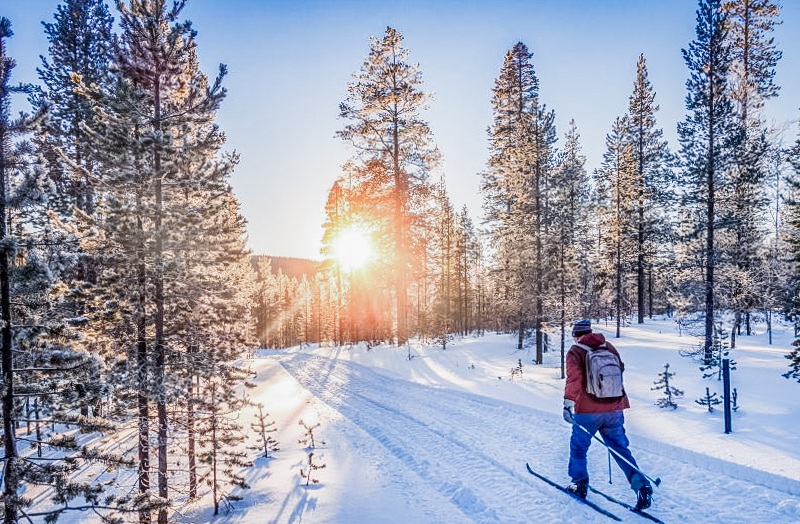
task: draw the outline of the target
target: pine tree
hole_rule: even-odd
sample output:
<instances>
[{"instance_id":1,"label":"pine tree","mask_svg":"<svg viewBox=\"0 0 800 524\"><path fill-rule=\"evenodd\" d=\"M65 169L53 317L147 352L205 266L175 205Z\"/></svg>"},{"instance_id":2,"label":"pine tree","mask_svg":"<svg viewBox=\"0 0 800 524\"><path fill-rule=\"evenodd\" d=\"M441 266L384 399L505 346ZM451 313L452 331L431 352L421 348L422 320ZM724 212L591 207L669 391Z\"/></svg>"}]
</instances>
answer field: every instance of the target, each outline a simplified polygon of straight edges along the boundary
<instances>
[{"instance_id":1,"label":"pine tree","mask_svg":"<svg viewBox=\"0 0 800 524\"><path fill-rule=\"evenodd\" d=\"M0 21L0 322L0 350L2 354L2 403L4 456L5 466L3 488L4 520L7 524L17 522L22 508L26 503L19 493L23 474L23 463L18 452L16 438L16 399L14 369L20 367L14 354L14 332L12 312L13 265L21 254L19 250L24 246L24 240L15 235L11 218L16 219L19 208L27 203L23 199L17 200L15 193L24 198L26 186L35 188L35 169L30 163L30 145L24 142L20 143L19 138L32 132L42 120L46 111L45 106L35 115L23 115L12 121L10 114L11 95L31 93L31 85L10 86L10 77L16 61L5 54L5 41L13 35L10 21L3 17ZM36 258L29 257L23 269L28 269L28 286L43 287L49 286L47 269ZM20 187L24 191L19 195Z\"/></svg>"},{"instance_id":2,"label":"pine tree","mask_svg":"<svg viewBox=\"0 0 800 524\"><path fill-rule=\"evenodd\" d=\"M724 11L728 15L732 57L735 63L731 72L733 79L731 89L731 97L736 105L736 111L741 121L747 124L761 119L760 112L766 100L777 96L780 88L774 83L775 67L782 54L776 47L773 37L769 35L779 23L780 5L773 0L732 0L724 3L722 7Z\"/></svg>"},{"instance_id":3,"label":"pine tree","mask_svg":"<svg viewBox=\"0 0 800 524\"><path fill-rule=\"evenodd\" d=\"M269 415L263 411L263 404L260 403L257 405L258 409L258 413L256 416L256 422L251 424L251 429L255 430L260 438L260 445L257 449L263 449L264 454L264 458L270 458L270 452L274 452L279 450L279 443L270 435L278 430L274 428L275 422L267 420Z\"/></svg>"},{"instance_id":4,"label":"pine tree","mask_svg":"<svg viewBox=\"0 0 800 524\"><path fill-rule=\"evenodd\" d=\"M666 236L669 222L664 219L664 212L671 200L670 189L672 157L661 129L656 128L655 114L660 108L655 102L655 93L648 79L645 57L640 54L637 64L637 77L629 100L628 119L628 134L634 149L635 179L633 188L635 203L634 215L632 220L636 233L636 274L638 323L644 323L646 293L645 270L653 261L648 259L653 251L653 245Z\"/></svg>"},{"instance_id":5,"label":"pine tree","mask_svg":"<svg viewBox=\"0 0 800 524\"><path fill-rule=\"evenodd\" d=\"M722 402L717 396L716 392L712 394L707 386L706 389L706 395L698 400L694 401L699 405L707 407L709 413L713 412L713 406L718 405Z\"/></svg>"},{"instance_id":6,"label":"pine tree","mask_svg":"<svg viewBox=\"0 0 800 524\"><path fill-rule=\"evenodd\" d=\"M345 195L345 191L337 179L329 192L325 208L326 212L326 220L323 226L324 232L322 242L321 254L326 257L326 261L335 275L337 308L336 309L336 331L335 340L337 345L341 345L343 341L342 313L343 309L343 285L341 264L335 258L335 244L339 236L344 229L347 222L347 212L348 204Z\"/></svg>"},{"instance_id":7,"label":"pine tree","mask_svg":"<svg viewBox=\"0 0 800 524\"><path fill-rule=\"evenodd\" d=\"M314 430L320 427L322 423L318 422L310 425L301 419L298 424L304 428L305 432L299 440L299 443L304 445L307 450L311 450L316 449L317 441L314 435ZM323 445L326 443L323 441L318 441Z\"/></svg>"},{"instance_id":8,"label":"pine tree","mask_svg":"<svg viewBox=\"0 0 800 524\"><path fill-rule=\"evenodd\" d=\"M338 338L343 341L357 342L369 332L391 332L393 304L389 298L395 282L392 275L396 260L394 250L392 218L394 210L392 179L381 160L371 160L364 167L349 163L345 167L345 175L336 182L329 193L324 228L322 253L325 258L323 267L331 273L330 279L335 282L337 298ZM347 267L340 259L340 250L346 249L347 238L353 235L368 237L373 254L362 268Z\"/></svg>"},{"instance_id":9,"label":"pine tree","mask_svg":"<svg viewBox=\"0 0 800 524\"><path fill-rule=\"evenodd\" d=\"M315 484L319 483L319 480L313 477L313 473L318 470L325 468L327 464L322 464L314 463L313 458L315 453L309 450L308 455L307 469L301 469L300 476L306 481L304 486L309 486L310 482Z\"/></svg>"},{"instance_id":10,"label":"pine tree","mask_svg":"<svg viewBox=\"0 0 800 524\"><path fill-rule=\"evenodd\" d=\"M62 222L61 227L47 232L48 241L53 245L59 244L63 256L74 258L76 262L62 267L58 276L70 290L60 301L59 307L68 312L72 319L83 319L91 300L89 291L96 282L98 263L92 254L80 248L80 239L87 229L76 224L76 216L91 216L95 209L95 191L91 173L93 169L92 150L88 147L84 125L95 120L90 100L76 92L75 80L79 79L100 89L107 89L110 82L109 67L112 37L111 29L112 19L105 4L96 0L71 0L57 7L54 22L43 24L50 45L48 57L41 57L42 63L37 72L46 89L36 89L29 98L34 105L48 104L50 116L43 131L34 138L33 142L39 155L43 158L47 183L47 204L54 218ZM98 385L107 383L106 377L96 372L80 376L72 373L71 381L79 383L87 394L82 396L81 414L87 417L92 404L97 404L101 389ZM95 352L97 340L89 344L81 344L87 352Z\"/></svg>"},{"instance_id":11,"label":"pine tree","mask_svg":"<svg viewBox=\"0 0 800 524\"><path fill-rule=\"evenodd\" d=\"M590 230L590 201L589 180L585 169L586 157L581 154L580 137L575 122L571 119L569 128L564 137L564 147L559 156L551 181L551 213L555 231L555 238L551 248L555 250L554 258L557 269L557 288L553 296L556 303L554 309L560 312L558 319L561 333L561 374L564 379L565 331L568 319L578 317L581 312L580 267L588 258L588 247L585 243L585 238Z\"/></svg>"},{"instance_id":12,"label":"pine tree","mask_svg":"<svg viewBox=\"0 0 800 524\"><path fill-rule=\"evenodd\" d=\"M531 63L532 52L520 41L507 53L493 92L493 123L489 130L490 154L487 171L483 173L482 190L484 197L485 221L490 228L490 235L495 246L495 284L508 317L516 320L518 335L518 348L522 348L527 323L532 323L536 333L536 363L542 363L544 313L546 229L547 183L553 169L555 136L554 113L540 103L538 92L539 83Z\"/></svg>"},{"instance_id":13,"label":"pine tree","mask_svg":"<svg viewBox=\"0 0 800 524\"><path fill-rule=\"evenodd\" d=\"M620 336L622 318L628 307L626 288L628 273L627 269L633 265L631 255L636 253L636 246L633 240L636 236L636 226L634 220L636 204L635 186L636 182L635 144L629 140L629 124L627 115L615 120L611 132L606 139L607 148L602 167L595 172L597 191L601 254L605 262L606 271L613 282L608 283L614 291L613 298L616 321L616 337Z\"/></svg>"},{"instance_id":14,"label":"pine tree","mask_svg":"<svg viewBox=\"0 0 800 524\"><path fill-rule=\"evenodd\" d=\"M682 205L693 208L693 227L688 233L689 239L698 238L705 232L703 255L703 290L705 309L704 361L710 364L712 353L716 287L715 272L719 256L715 235L720 226L717 213L717 192L727 181L725 177L733 161L733 149L742 140L735 121L728 82L728 76L732 61L730 44L727 35L727 18L722 9L721 0L700 0L697 15L696 38L682 54L690 71L686 104L689 115L677 126L683 161L682 184L685 188Z\"/></svg>"},{"instance_id":15,"label":"pine tree","mask_svg":"<svg viewBox=\"0 0 800 524\"><path fill-rule=\"evenodd\" d=\"M770 199L770 225L769 244L765 261L766 278L764 307L766 315L768 342L771 346L773 342L773 315L785 306L788 287L789 269L789 262L786 252L785 224L784 224L786 184L782 183L787 179L786 171L790 166L786 149L782 143L778 142L772 150L769 163L768 192Z\"/></svg>"},{"instance_id":16,"label":"pine tree","mask_svg":"<svg viewBox=\"0 0 800 524\"><path fill-rule=\"evenodd\" d=\"M181 401L192 406L188 383L197 374L208 374L207 365L221 365L222 360L236 358L251 334L246 325L253 289L248 256L244 249L243 222L227 179L238 160L237 155L219 153L225 138L213 120L225 93L221 83L227 69L222 65L214 82L199 70L196 39L190 23L178 20L185 1L168 8L163 0L148 2L117 2L122 33L114 48L115 74L113 88L107 92L82 84L82 92L92 100L99 119L88 129L91 146L97 152L98 172L104 191L99 219L95 223L107 256L100 288L108 294L107 303L115 305L106 329L127 334L135 349L127 353L133 374L123 382L137 398L139 438L139 492L149 491L149 400L154 399L157 419L158 495L163 502L168 499L169 431L168 403ZM214 362L203 361L203 350L213 346L220 357ZM166 509L159 510L159 522L166 522Z\"/></svg>"},{"instance_id":17,"label":"pine tree","mask_svg":"<svg viewBox=\"0 0 800 524\"><path fill-rule=\"evenodd\" d=\"M666 363L663 372L658 374L659 380L654 382L655 386L650 389L653 390L663 390L665 396L656 401L656 405L662 408L670 407L674 409L678 407L674 400L683 396L684 392L670 384L670 379L675 376L675 373L669 371L669 364Z\"/></svg>"},{"instance_id":18,"label":"pine tree","mask_svg":"<svg viewBox=\"0 0 800 524\"><path fill-rule=\"evenodd\" d=\"M407 63L408 51L402 47L403 37L397 30L388 27L382 39L372 38L369 55L349 86L347 99L340 104L340 116L350 122L337 135L355 149L357 159L365 166L379 161L382 168L374 172L379 178L382 172L389 175L391 183L391 213L392 232L391 243L394 256L397 332L397 345L405 343L409 335L408 306L409 265L413 260L410 251L415 241L414 234L415 210L427 194L427 180L430 172L439 162L439 153L434 144L429 126L419 116L429 97L422 90L422 80L419 66Z\"/></svg>"},{"instance_id":19,"label":"pine tree","mask_svg":"<svg viewBox=\"0 0 800 524\"><path fill-rule=\"evenodd\" d=\"M700 367L700 371L703 372L703 378L712 378L715 374L718 381L722 379L723 360L729 358L730 346L728 342L728 335L720 322L715 325L712 348L712 358L710 363L705 363ZM730 370L736 370L736 362L730 359Z\"/></svg>"},{"instance_id":20,"label":"pine tree","mask_svg":"<svg viewBox=\"0 0 800 524\"><path fill-rule=\"evenodd\" d=\"M65 306L66 287L60 279L73 268L63 234L48 221L47 195L48 187L43 159L31 141L24 139L35 130L41 140L47 139L43 118L49 107L44 101L35 115L22 114L13 122L8 115L11 94L26 94L33 98L34 89L32 85L8 86L15 62L5 54L5 40L13 35L9 19L0 18L0 218L0 317L2 321L0 332L3 378L2 392L5 459L3 490L3 518L6 523L41 516L52 522L69 509L69 502L82 496L87 506L107 511L125 510L130 500L109 498L107 504L98 501L104 487L79 473L88 462L100 463L112 470L130 465L125 458L102 451L102 446L79 446L73 433L60 424L75 424L82 433L97 433L112 430L113 426L98 416L97 403L105 388L99 378L100 362L81 351L75 332L68 326L82 324L84 319L72 317L70 308ZM33 400L37 436L34 442L36 456L19 452L17 437L18 403ZM32 501L19 492L35 485L49 490L53 501L64 506L54 510L25 511ZM78 415L75 410L88 404L95 406L94 417ZM46 422L52 425L54 435L43 439L38 427ZM58 458L42 457L42 449L58 450Z\"/></svg>"},{"instance_id":21,"label":"pine tree","mask_svg":"<svg viewBox=\"0 0 800 524\"><path fill-rule=\"evenodd\" d=\"M92 127L95 117L90 100L76 93L74 80L78 79L88 86L95 85L101 92L110 88L109 66L111 61L112 26L113 20L106 5L100 0L65 0L64 4L57 6L55 21L43 24L49 43L49 59L41 56L42 64L37 73L47 90L36 93L35 102L40 103L48 101L51 106L51 117L48 123L46 139L39 144L48 159L48 175L58 189L48 202L64 216L70 216L73 204L84 213L91 214L94 209L95 191L90 176L92 172L92 153L87 144L84 126Z\"/></svg>"},{"instance_id":22,"label":"pine tree","mask_svg":"<svg viewBox=\"0 0 800 524\"><path fill-rule=\"evenodd\" d=\"M788 257L789 261L789 274L787 279L788 289L785 308L787 313L787 318L793 322L795 338L792 344L795 348L785 356L790 361L789 370L782 375L786 378L800 381L800 132L798 138L793 147L788 150L787 155L794 172L788 179L789 187L789 192L786 204L785 220Z\"/></svg>"},{"instance_id":23,"label":"pine tree","mask_svg":"<svg viewBox=\"0 0 800 524\"><path fill-rule=\"evenodd\" d=\"M728 37L731 47L732 66L730 72L731 97L743 142L734 151L735 164L731 170L731 181L727 192L730 203L728 212L732 226L725 238L731 274L725 279L730 282L726 295L731 299L730 307L735 311L734 328L731 333L731 344L735 347L735 336L741 323L742 317L761 304L763 295L762 271L764 264L762 259L763 217L767 200L764 196L764 184L767 173L767 164L771 149L762 112L765 101L778 95L779 87L774 84L775 67L781 56L770 34L779 22L779 6L771 0L737 0L724 3L723 9L727 15L729 28Z\"/></svg>"},{"instance_id":24,"label":"pine tree","mask_svg":"<svg viewBox=\"0 0 800 524\"><path fill-rule=\"evenodd\" d=\"M477 261L480 257L480 250L479 241L471 218L465 205L460 213L456 214L456 269L458 284L457 288L458 298L458 323L460 327L460 332L465 335L472 331L476 316L475 306L476 308L475 292L473 282L478 276Z\"/></svg>"},{"instance_id":25,"label":"pine tree","mask_svg":"<svg viewBox=\"0 0 800 524\"><path fill-rule=\"evenodd\" d=\"M453 316L456 309L454 305L456 292L455 285L458 281L456 265L459 258L456 248L456 219L454 210L446 191L443 178L436 190L437 203L437 211L434 215L435 224L432 231L431 240L428 244L430 248L432 261L435 266L432 272L435 278L436 298L434 304L434 325L433 334L437 343L445 350L455 324Z\"/></svg>"},{"instance_id":26,"label":"pine tree","mask_svg":"<svg viewBox=\"0 0 800 524\"><path fill-rule=\"evenodd\" d=\"M212 364L205 369L214 375L208 375L199 381L200 385L199 394L195 400L198 410L197 443L199 448L198 459L209 468L200 478L211 488L215 516L219 514L220 501L230 507L231 502L242 498L223 486L229 485L245 489L249 487L240 472L242 468L253 466L245 452L237 446L244 440L244 434L238 421L239 413L247 403L247 399L234 393L233 386L242 381L247 371L220 362L212 349L211 352Z\"/></svg>"}]
</instances>

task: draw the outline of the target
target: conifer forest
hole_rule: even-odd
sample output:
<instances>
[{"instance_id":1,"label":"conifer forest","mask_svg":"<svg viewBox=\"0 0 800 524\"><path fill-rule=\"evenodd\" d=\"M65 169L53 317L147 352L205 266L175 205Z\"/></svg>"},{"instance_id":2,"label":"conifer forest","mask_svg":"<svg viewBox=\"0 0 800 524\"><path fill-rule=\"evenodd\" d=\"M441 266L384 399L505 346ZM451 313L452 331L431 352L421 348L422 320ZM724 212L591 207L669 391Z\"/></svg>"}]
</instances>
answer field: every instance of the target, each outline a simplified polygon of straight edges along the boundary
<instances>
[{"instance_id":1,"label":"conifer forest","mask_svg":"<svg viewBox=\"0 0 800 524\"><path fill-rule=\"evenodd\" d=\"M658 87L648 77L648 57L639 54L626 112L607 123L602 164L588 165L577 122L557 131L554 111L540 95L533 48L511 41L504 56L497 56L486 128L487 158L479 177L482 210L457 209L450 200L441 152L423 115L431 101L409 41L394 27L376 27L366 56L352 56L353 74L337 110L340 125L334 138L351 152L336 181L330 179L319 262L282 258L249 250L247 222L231 183L240 155L228 147L216 113L226 102L226 65L202 71L203 40L182 11L189 0L63 0L42 27L50 47L37 63L38 83L15 84L14 67L35 57L7 54L15 23L0 13L0 326L3 455L1 519L4 523L51 522L87 508L104 522L168 523L177 501L198 498L198 490L211 489L215 514L238 499L232 487L247 487L241 472L254 458L230 445L256 430L266 457L277 449L269 437L268 406L259 404L260 423L247 428L237 414L248 404L249 359L256 349L364 344L374 351L420 339L446 349L454 337L495 332L513 334L516 349L531 344L536 366L548 352L561 352L574 319L612 319L618 337L625 326L666 314L696 336L694 356L712 368L724 346L731 347L756 324L795 323L795 349L786 348L785 380L800 381L800 133L790 141L764 117L764 108L782 92L774 77L783 55L772 34L782 22L778 0L698 0L693 37L681 51L686 66L685 117L678 122L659 120ZM124 473L114 485L94 481L90 472L95 466ZM41 510L30 498L42 492L55 504ZM677 128L678 145L670 145L662 131ZM309 453L306 484L318 473ZM28 108L15 116L11 104Z\"/></svg>"}]
</instances>

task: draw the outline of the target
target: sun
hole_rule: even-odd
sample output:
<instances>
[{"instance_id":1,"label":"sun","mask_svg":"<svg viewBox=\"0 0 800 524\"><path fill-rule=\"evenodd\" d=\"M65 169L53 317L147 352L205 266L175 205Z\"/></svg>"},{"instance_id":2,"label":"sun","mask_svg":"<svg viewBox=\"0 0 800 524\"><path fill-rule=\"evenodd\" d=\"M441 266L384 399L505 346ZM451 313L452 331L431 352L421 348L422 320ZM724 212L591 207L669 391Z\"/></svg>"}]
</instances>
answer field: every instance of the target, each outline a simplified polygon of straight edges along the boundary
<instances>
[{"instance_id":1,"label":"sun","mask_svg":"<svg viewBox=\"0 0 800 524\"><path fill-rule=\"evenodd\" d=\"M347 271L360 269L364 267L373 255L373 251L369 233L363 226L354 225L348 227L340 232L334 243L334 255L340 266Z\"/></svg>"}]
</instances>

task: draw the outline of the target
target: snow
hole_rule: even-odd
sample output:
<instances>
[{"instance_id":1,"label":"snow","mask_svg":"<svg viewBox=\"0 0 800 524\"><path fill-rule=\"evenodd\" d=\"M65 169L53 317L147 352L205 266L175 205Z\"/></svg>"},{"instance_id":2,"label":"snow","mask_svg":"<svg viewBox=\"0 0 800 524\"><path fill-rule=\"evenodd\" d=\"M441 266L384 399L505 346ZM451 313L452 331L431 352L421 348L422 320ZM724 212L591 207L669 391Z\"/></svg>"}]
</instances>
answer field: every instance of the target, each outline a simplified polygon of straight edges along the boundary
<instances>
[{"instance_id":1,"label":"snow","mask_svg":"<svg viewBox=\"0 0 800 524\"><path fill-rule=\"evenodd\" d=\"M559 483L568 484L567 468L570 428L561 418L563 387L559 351L547 352L543 366L533 364L534 348L516 349L516 338L510 335L490 334L453 340L445 349L412 341L410 347L297 347L282 351L262 350L247 364L258 373L249 394L254 402L261 402L280 431L273 434L282 447L269 458L258 458L245 474L251 489L236 492L244 498L214 518L208 496L179 509L170 521L193 523L383 523L583 523L612 521L528 474L524 463ZM611 324L594 326L617 346L626 365L625 382L632 407L624 413L632 451L644 473L663 479L650 512L667 523L800 522L800 407L796 401L800 384L783 378L793 333L790 325L777 326L771 347L760 324L756 335L737 337L737 348L730 353L739 368L732 373L732 387L738 388L740 409L733 416L733 433L725 435L722 409L710 413L694 402L708 387L722 397L722 383L714 379L703 380L697 364L678 352L695 340L678 334L677 323L667 318L624 327L618 340ZM636 499L615 463L610 483L606 449L594 441L589 453L590 479L598 489L630 503ZM650 390L667 361L676 375L671 382L686 393L676 410L662 409L653 404L662 392ZM310 425L318 423L314 461L327 467L313 472L319 483L306 487L299 473L308 463L307 451L299 441L304 431L300 419ZM627 522L649 522L591 493L589 498ZM510 369L522 360L523 376L510 381ZM255 412L245 413L244 427ZM247 444L257 443L254 432Z\"/></svg>"}]
</instances>

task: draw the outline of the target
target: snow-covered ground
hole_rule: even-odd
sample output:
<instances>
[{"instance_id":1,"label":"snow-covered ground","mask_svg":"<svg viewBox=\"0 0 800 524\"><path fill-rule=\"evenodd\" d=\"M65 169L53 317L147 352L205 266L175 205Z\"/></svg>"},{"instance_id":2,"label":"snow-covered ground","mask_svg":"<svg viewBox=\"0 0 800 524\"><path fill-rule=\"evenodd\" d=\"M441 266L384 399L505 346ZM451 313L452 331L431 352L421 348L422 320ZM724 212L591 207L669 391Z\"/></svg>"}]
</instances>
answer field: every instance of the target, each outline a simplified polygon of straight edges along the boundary
<instances>
[{"instance_id":1,"label":"snow-covered ground","mask_svg":"<svg viewBox=\"0 0 800 524\"><path fill-rule=\"evenodd\" d=\"M456 523L606 522L610 520L527 473L525 463L559 483L567 483L569 427L561 418L563 387L559 352L547 353L542 367L532 364L533 349L517 351L513 336L489 334L452 341L446 350L414 342L407 347L295 348L284 351L262 351L250 364L257 373L256 386L250 393L255 402L262 402L279 429L275 435L282 447L271 459L259 458L246 474L251 489L240 492L243 497L230 513L212 517L208 499L182 509L177 521L199 523ZM783 378L792 337L791 327L780 326L774 334L774 345L768 345L762 324L754 337L740 336L731 355L739 365L732 378L741 408L733 416L733 433L725 435L721 408L711 413L694 402L708 387L722 397L722 382L701 379L697 364L677 352L693 340L679 335L675 321L661 319L623 328L621 339L613 338L613 325L596 326L618 347L626 364L625 383L633 407L625 413L633 453L645 473L662 479L650 511L667 523L800 523L800 427L799 384ZM606 449L595 441L589 453L591 482L603 491L629 502L636 500L615 464L610 483ZM319 483L306 487L299 474L308 460L301 438L300 419L310 425L319 422L314 462L327 466L314 472ZM674 385L686 392L677 409L662 409L653 404L661 393L651 390L665 363L670 363ZM592 494L588 497L627 522L649 522ZM510 380L510 370L521 358L524 376Z\"/></svg>"}]
</instances>

